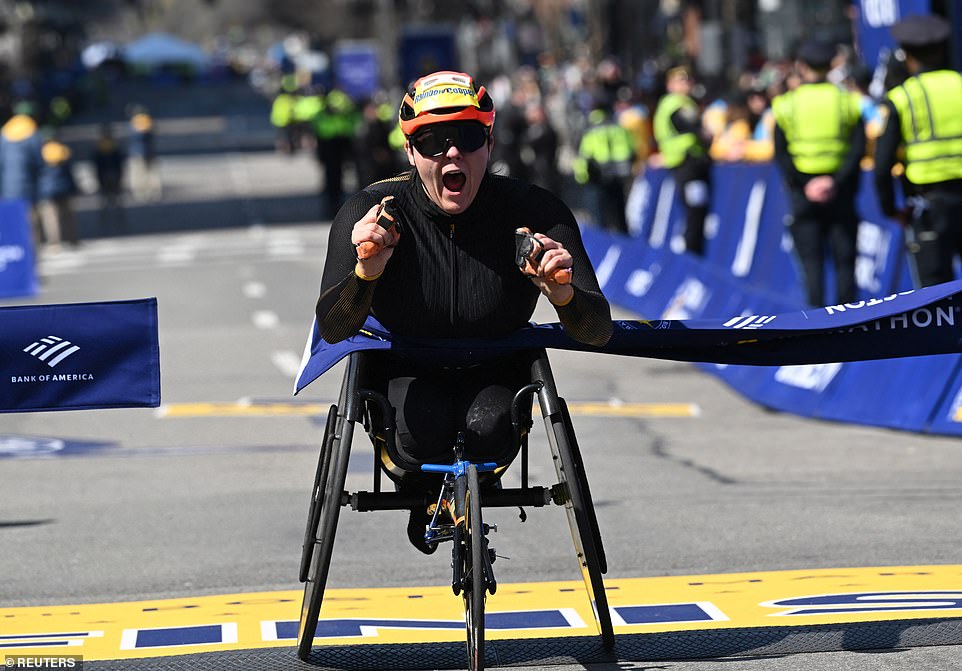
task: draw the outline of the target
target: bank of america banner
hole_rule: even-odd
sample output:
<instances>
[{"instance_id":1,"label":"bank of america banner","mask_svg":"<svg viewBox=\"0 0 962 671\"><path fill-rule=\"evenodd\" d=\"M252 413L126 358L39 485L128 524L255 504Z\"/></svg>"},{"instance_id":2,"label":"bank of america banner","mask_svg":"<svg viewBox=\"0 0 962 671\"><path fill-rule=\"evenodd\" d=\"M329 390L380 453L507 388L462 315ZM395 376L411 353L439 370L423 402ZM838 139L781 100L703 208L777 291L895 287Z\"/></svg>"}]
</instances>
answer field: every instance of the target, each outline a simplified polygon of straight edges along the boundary
<instances>
[{"instance_id":1,"label":"bank of america banner","mask_svg":"<svg viewBox=\"0 0 962 671\"><path fill-rule=\"evenodd\" d=\"M0 412L23 412L138 407L157 407L160 402L160 377L157 308L156 298L127 301L0 307Z\"/></svg>"}]
</instances>

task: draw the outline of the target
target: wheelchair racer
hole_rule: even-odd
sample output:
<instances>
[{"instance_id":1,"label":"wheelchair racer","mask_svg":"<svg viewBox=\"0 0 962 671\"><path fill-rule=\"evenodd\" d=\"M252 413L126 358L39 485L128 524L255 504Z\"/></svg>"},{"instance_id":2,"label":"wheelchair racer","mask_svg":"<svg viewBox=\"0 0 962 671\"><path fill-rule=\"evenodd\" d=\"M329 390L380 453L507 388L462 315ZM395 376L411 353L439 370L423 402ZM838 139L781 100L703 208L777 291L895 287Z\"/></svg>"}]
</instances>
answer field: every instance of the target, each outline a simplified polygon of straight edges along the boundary
<instances>
[{"instance_id":1,"label":"wheelchair racer","mask_svg":"<svg viewBox=\"0 0 962 671\"><path fill-rule=\"evenodd\" d=\"M559 198L538 187L487 170L493 145L494 103L486 90L465 73L440 71L418 79L407 89L398 114L411 171L368 186L353 196L338 211L331 228L316 313L320 334L330 344L357 334L369 313L395 335L431 338L478 338L504 336L528 324L541 294L549 300L568 335L582 342L601 347L612 336L610 308L600 289L573 214ZM509 409L515 392L530 381L530 371L519 353L453 363L415 355L380 352L368 353L360 385L384 394L395 412L396 441L385 446L382 431L371 432L383 466L400 491L423 492L436 487L436 480L419 473L419 463L451 463L455 435L464 432L464 458L510 464L520 447L512 429ZM520 265L516 262L515 230L527 227L540 245L541 254ZM413 509L408 526L409 541L424 553L435 551L424 540L427 510ZM387 196L397 224L388 227L377 217Z\"/></svg>"}]
</instances>

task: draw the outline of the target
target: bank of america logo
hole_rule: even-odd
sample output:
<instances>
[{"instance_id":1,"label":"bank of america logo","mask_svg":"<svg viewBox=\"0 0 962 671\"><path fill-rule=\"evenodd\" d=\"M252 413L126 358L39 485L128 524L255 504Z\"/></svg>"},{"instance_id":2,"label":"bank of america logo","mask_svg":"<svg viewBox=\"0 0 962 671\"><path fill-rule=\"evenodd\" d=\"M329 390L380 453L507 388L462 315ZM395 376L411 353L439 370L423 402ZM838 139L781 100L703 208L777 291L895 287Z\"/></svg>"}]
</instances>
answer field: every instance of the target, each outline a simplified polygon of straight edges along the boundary
<instances>
[{"instance_id":1,"label":"bank of america logo","mask_svg":"<svg viewBox=\"0 0 962 671\"><path fill-rule=\"evenodd\" d=\"M723 324L726 327L737 329L759 329L776 319L776 316L768 316L751 315L744 317L736 317L731 319Z\"/></svg>"},{"instance_id":2,"label":"bank of america logo","mask_svg":"<svg viewBox=\"0 0 962 671\"><path fill-rule=\"evenodd\" d=\"M80 348L69 341L53 335L42 338L26 347L23 351L46 363L52 368L56 366L68 357L77 352Z\"/></svg>"}]
</instances>

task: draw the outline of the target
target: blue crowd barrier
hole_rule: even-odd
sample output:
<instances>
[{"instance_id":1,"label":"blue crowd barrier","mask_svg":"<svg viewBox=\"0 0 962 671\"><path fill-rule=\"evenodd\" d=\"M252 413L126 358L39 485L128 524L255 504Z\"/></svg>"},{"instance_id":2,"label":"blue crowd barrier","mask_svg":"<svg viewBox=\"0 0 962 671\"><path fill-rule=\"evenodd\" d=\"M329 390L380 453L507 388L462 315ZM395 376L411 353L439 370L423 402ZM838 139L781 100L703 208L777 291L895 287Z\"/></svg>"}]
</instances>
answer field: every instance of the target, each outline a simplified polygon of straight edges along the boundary
<instances>
[{"instance_id":1,"label":"blue crowd barrier","mask_svg":"<svg viewBox=\"0 0 962 671\"><path fill-rule=\"evenodd\" d=\"M636 181L629 199L632 236L620 236L586 226L583 239L608 299L649 319L695 319L732 317L735 328L756 329L769 316L803 308L802 284L786 223L789 202L779 173L773 164L727 164L714 166L712 208L707 225L707 247L703 258L681 252L684 223L683 210L669 172L652 168ZM768 408L821 419L927 433L962 435L962 355L947 354L900 359L792 366L697 365L751 400ZM857 269L859 304L833 306L839 312L914 287L901 226L881 215L870 174L865 174L856 200L860 217ZM953 311L919 311L905 317L915 328L962 318ZM835 280L830 267L825 270L830 293Z\"/></svg>"},{"instance_id":2,"label":"blue crowd barrier","mask_svg":"<svg viewBox=\"0 0 962 671\"><path fill-rule=\"evenodd\" d=\"M21 200L0 200L0 298L33 296L37 293L38 287L35 270L35 252L33 245L31 227L28 216L27 204Z\"/></svg>"}]
</instances>

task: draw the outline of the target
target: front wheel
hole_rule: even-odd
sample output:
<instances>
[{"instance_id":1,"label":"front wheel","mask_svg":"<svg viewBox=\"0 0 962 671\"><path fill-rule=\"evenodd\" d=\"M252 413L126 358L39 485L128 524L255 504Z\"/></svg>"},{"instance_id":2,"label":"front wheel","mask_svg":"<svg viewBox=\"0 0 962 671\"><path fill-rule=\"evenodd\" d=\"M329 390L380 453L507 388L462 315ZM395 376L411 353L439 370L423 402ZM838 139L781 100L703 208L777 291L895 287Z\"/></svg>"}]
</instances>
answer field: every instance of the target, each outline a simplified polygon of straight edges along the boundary
<instances>
[{"instance_id":1,"label":"front wheel","mask_svg":"<svg viewBox=\"0 0 962 671\"><path fill-rule=\"evenodd\" d=\"M484 616L487 585L485 570L484 554L487 550L481 511L481 504L479 480L475 465L470 465L467 471L463 510L464 514L464 547L462 553L464 587L462 594L464 603L467 638L468 667L470 671L481 671L484 667Z\"/></svg>"}]
</instances>

